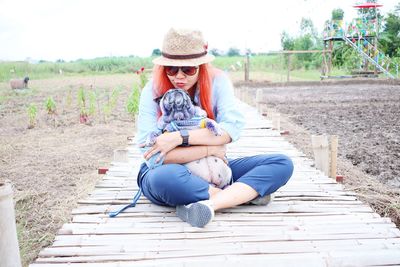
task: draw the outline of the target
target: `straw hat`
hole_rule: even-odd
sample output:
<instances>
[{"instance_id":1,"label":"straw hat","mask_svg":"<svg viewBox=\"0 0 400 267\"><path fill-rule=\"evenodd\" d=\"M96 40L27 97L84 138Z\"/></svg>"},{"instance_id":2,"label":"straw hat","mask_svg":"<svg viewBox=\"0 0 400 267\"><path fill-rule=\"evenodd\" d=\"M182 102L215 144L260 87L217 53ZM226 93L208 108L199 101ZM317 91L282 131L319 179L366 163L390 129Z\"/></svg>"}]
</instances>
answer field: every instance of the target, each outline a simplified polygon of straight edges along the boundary
<instances>
[{"instance_id":1,"label":"straw hat","mask_svg":"<svg viewBox=\"0 0 400 267\"><path fill-rule=\"evenodd\" d=\"M202 64L211 62L215 56L207 54L207 50L208 46L203 37L202 33L198 30L184 29L177 29L171 28L167 33L164 38L161 57L159 57L153 60L154 64L166 66L197 66Z\"/></svg>"}]
</instances>

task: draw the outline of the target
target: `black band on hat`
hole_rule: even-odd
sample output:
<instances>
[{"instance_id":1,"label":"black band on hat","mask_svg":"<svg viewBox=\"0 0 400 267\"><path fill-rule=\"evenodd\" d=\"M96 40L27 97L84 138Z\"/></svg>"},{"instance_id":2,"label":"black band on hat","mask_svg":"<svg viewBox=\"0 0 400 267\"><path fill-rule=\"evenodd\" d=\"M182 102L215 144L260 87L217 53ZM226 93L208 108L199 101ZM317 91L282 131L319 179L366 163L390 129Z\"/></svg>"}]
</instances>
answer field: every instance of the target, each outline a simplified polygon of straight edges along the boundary
<instances>
[{"instance_id":1,"label":"black band on hat","mask_svg":"<svg viewBox=\"0 0 400 267\"><path fill-rule=\"evenodd\" d=\"M204 51L204 52L196 54L182 55L173 55L162 52L162 56L166 58L173 59L192 59L199 58L207 54L207 51Z\"/></svg>"}]
</instances>

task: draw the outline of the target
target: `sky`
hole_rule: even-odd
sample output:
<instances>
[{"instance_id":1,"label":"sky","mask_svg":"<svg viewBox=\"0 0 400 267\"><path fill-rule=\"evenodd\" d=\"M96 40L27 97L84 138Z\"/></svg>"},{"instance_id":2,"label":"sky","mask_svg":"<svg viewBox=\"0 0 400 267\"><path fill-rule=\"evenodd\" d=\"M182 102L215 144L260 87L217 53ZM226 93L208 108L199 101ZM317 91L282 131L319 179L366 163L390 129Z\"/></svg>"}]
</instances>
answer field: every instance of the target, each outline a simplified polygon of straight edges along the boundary
<instances>
[{"instance_id":1,"label":"sky","mask_svg":"<svg viewBox=\"0 0 400 267\"><path fill-rule=\"evenodd\" d=\"M53 61L60 59L69 61L81 58L87 59L108 56L125 56L134 55L144 57L150 56L154 48L161 48L164 35L170 27L201 29L210 47L226 51L231 47L243 50L247 48L254 52L280 51L280 37L283 30L294 36L299 29L301 17L310 18L319 32L321 32L325 21L330 19L332 10L339 7L344 10L345 21L349 21L358 14L352 5L365 1L347 0L280 0L276 1L256 0L204 0L200 1L182 0L109 0L0 0L0 60L23 60L28 59ZM381 0L377 2L385 5L380 9L383 14L393 10L400 0Z\"/></svg>"}]
</instances>

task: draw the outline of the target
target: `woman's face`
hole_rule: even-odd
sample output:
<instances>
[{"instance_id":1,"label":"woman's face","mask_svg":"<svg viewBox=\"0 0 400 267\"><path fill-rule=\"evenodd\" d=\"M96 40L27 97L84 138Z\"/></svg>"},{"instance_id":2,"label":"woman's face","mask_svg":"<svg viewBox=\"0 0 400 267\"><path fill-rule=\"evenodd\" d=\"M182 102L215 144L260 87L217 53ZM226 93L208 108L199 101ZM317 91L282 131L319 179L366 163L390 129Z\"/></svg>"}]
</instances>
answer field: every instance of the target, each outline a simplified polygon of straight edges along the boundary
<instances>
[{"instance_id":1,"label":"woman's face","mask_svg":"<svg viewBox=\"0 0 400 267\"><path fill-rule=\"evenodd\" d=\"M181 67L165 66L165 70L169 79L176 89L177 88L183 89L187 91L193 87L196 83L198 81L199 73L199 68L198 66L192 67Z\"/></svg>"}]
</instances>

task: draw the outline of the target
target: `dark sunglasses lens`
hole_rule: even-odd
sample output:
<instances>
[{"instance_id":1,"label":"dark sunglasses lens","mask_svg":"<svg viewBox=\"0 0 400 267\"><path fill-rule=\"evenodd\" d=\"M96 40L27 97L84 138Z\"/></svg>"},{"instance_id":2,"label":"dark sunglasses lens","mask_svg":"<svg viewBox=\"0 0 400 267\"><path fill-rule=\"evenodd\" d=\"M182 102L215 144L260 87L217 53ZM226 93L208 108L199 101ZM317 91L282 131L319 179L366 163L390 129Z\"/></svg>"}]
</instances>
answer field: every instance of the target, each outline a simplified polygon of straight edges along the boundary
<instances>
[{"instance_id":1,"label":"dark sunglasses lens","mask_svg":"<svg viewBox=\"0 0 400 267\"><path fill-rule=\"evenodd\" d=\"M179 70L179 67L171 66L166 66L165 69L167 74L171 76L173 76L177 74Z\"/></svg>"},{"instance_id":2,"label":"dark sunglasses lens","mask_svg":"<svg viewBox=\"0 0 400 267\"><path fill-rule=\"evenodd\" d=\"M181 67L182 71L187 75L191 76L196 74L197 68L192 66L184 66L186 67Z\"/></svg>"}]
</instances>

